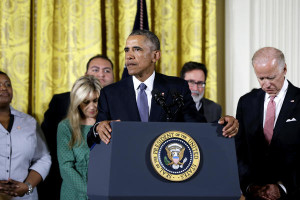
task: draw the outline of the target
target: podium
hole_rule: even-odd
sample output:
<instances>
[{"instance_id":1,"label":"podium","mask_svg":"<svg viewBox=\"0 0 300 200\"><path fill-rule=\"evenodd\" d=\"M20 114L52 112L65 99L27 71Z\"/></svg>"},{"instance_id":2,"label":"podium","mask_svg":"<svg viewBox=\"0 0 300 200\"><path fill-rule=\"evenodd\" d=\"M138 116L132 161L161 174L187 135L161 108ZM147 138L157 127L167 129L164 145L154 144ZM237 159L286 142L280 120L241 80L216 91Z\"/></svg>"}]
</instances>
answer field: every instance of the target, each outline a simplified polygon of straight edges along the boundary
<instances>
[{"instance_id":1,"label":"podium","mask_svg":"<svg viewBox=\"0 0 300 200\"><path fill-rule=\"evenodd\" d=\"M217 124L207 123L196 123L152 122L145 123L141 122L111 122L112 136L111 142L107 145L103 143L98 144L91 150L90 155L88 173L88 197L92 200L172 200L238 200L241 195L239 184L238 172L235 149L234 139L226 138L222 136L222 130L223 126ZM168 131L180 131L186 133L192 137L198 145L200 152L200 164L197 171L191 178L181 182L173 182L165 179L158 174L154 169L151 163L150 153L152 145L157 137Z\"/></svg>"}]
</instances>

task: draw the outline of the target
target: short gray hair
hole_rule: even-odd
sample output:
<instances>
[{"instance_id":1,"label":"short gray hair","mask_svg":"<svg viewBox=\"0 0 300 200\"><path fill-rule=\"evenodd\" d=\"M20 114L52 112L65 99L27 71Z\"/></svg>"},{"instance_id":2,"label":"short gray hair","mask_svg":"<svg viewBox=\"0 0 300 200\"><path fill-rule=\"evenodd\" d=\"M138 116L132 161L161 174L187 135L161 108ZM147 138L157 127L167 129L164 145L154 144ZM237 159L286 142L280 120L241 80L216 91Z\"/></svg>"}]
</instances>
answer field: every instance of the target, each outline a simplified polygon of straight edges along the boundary
<instances>
[{"instance_id":1,"label":"short gray hair","mask_svg":"<svg viewBox=\"0 0 300 200\"><path fill-rule=\"evenodd\" d=\"M263 47L255 52L252 58L252 65L262 62L267 62L273 59L275 59L277 63L279 68L283 69L284 68L286 63L285 64L285 59L284 55L282 51L276 48L272 47Z\"/></svg>"}]
</instances>

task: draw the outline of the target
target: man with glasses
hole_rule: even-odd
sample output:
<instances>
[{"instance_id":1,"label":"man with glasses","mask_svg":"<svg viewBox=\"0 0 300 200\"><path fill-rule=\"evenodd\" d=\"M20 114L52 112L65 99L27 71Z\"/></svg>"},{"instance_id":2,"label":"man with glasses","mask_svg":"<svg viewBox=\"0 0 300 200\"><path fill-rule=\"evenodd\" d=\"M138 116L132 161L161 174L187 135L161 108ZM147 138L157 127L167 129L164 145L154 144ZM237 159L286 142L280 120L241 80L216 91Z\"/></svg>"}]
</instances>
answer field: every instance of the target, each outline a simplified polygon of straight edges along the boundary
<instances>
[{"instance_id":1,"label":"man with glasses","mask_svg":"<svg viewBox=\"0 0 300 200\"><path fill-rule=\"evenodd\" d=\"M188 82L192 97L196 105L196 107L199 113L200 113L206 118L207 122L215 122L219 120L221 116L222 110L220 105L210 100L203 97L204 96L206 81L207 74L207 70L204 64L199 63L195 62L188 62L184 64L182 69L180 73L181 78L185 79Z\"/></svg>"}]
</instances>

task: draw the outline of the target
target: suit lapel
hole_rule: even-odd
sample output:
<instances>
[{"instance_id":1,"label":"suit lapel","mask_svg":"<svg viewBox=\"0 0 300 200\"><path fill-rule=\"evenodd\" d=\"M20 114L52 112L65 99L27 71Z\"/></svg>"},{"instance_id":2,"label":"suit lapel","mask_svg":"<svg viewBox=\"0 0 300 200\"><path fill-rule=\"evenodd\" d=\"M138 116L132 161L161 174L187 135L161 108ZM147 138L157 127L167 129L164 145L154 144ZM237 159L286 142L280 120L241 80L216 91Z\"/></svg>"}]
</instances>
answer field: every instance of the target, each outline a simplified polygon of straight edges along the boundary
<instances>
[{"instance_id":1,"label":"suit lapel","mask_svg":"<svg viewBox=\"0 0 300 200\"><path fill-rule=\"evenodd\" d=\"M290 113L294 110L296 105L297 105L297 101L299 101L299 99L295 99L295 97L297 90L289 81L289 84L287 92L282 105L280 112L275 125L273 138L274 137L276 137L280 131L280 130L288 118Z\"/></svg>"},{"instance_id":2,"label":"suit lapel","mask_svg":"<svg viewBox=\"0 0 300 200\"><path fill-rule=\"evenodd\" d=\"M261 88L258 94L258 100L257 105L258 103L259 115L258 117L259 121L258 126L257 128L261 131L257 131L260 133L262 132L263 134L263 123L264 109L264 105L265 93Z\"/></svg>"},{"instance_id":3,"label":"suit lapel","mask_svg":"<svg viewBox=\"0 0 300 200\"><path fill-rule=\"evenodd\" d=\"M126 85L123 89L123 95L120 97L121 101L125 102L121 105L126 105L124 109L126 109L125 113L129 114L128 117L129 117L129 121L141 121L139 114L139 113L136 100L136 96L132 78L132 76L128 78L127 77L125 85L126 83Z\"/></svg>"},{"instance_id":4,"label":"suit lapel","mask_svg":"<svg viewBox=\"0 0 300 200\"><path fill-rule=\"evenodd\" d=\"M151 106L151 107L149 119L150 123L152 121L161 121L162 119L163 110L161 106L157 103L156 102L152 95ZM157 89L159 92L164 94L165 99L169 98L168 97L168 90L166 86L167 84L164 80L159 73L156 73L153 85L153 89Z\"/></svg>"},{"instance_id":5,"label":"suit lapel","mask_svg":"<svg viewBox=\"0 0 300 200\"><path fill-rule=\"evenodd\" d=\"M253 131L248 132L253 134L252 137L254 138L258 138L257 143L258 148L260 148L264 149L268 147L267 143L265 139L263 127L264 108L265 92L261 89L259 89L259 90L256 97L253 98L252 107L252 112L257 114L254 114L253 117L253 122L249 127L251 130L253 127Z\"/></svg>"},{"instance_id":6,"label":"suit lapel","mask_svg":"<svg viewBox=\"0 0 300 200\"><path fill-rule=\"evenodd\" d=\"M202 105L199 111L197 112L200 112L206 119L208 122L213 116L213 112L216 112L216 110L212 110L213 108L214 107L210 107L208 103L207 99L205 99L204 97L201 99ZM206 110L209 110L207 113ZM203 112L201 113L201 109Z\"/></svg>"}]
</instances>

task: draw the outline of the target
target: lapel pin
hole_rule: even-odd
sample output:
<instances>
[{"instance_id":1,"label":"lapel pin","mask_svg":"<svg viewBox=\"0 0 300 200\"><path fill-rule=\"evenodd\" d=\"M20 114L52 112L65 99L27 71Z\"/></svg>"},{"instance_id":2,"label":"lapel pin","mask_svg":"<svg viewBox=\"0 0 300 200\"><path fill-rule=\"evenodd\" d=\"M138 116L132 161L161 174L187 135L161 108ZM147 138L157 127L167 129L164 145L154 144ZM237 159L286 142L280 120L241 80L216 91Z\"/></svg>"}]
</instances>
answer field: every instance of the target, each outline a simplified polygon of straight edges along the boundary
<instances>
[{"instance_id":1,"label":"lapel pin","mask_svg":"<svg viewBox=\"0 0 300 200\"><path fill-rule=\"evenodd\" d=\"M294 103L296 101L292 100L290 102Z\"/></svg>"}]
</instances>

